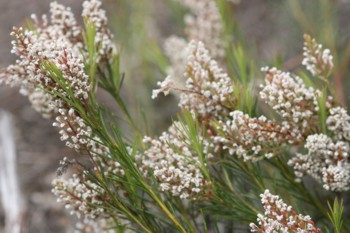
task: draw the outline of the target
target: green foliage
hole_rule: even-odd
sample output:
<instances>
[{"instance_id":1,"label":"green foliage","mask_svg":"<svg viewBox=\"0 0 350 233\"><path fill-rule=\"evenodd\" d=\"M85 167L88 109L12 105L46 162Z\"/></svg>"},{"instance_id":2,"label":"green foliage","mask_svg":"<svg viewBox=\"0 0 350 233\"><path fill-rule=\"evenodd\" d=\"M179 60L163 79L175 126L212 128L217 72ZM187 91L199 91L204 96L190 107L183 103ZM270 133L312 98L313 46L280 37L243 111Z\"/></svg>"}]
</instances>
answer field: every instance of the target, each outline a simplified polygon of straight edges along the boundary
<instances>
[{"instance_id":1,"label":"green foliage","mask_svg":"<svg viewBox=\"0 0 350 233\"><path fill-rule=\"evenodd\" d=\"M97 68L97 61L98 53L97 53L99 45L96 45L95 40L96 33L96 29L93 23L87 19L85 19L84 22L85 27L85 31L83 32L83 36L84 42L87 48L88 55L88 59L84 59L87 61L85 66L88 71L91 82L93 93L96 89L96 83L95 76Z\"/></svg>"},{"instance_id":2,"label":"green foliage","mask_svg":"<svg viewBox=\"0 0 350 233\"><path fill-rule=\"evenodd\" d=\"M342 229L343 221L343 215L344 209L343 200L340 201L340 203L336 197L334 200L333 206L328 202L329 211L328 216L329 220L331 221L334 228L334 232L336 233L340 233Z\"/></svg>"}]
</instances>

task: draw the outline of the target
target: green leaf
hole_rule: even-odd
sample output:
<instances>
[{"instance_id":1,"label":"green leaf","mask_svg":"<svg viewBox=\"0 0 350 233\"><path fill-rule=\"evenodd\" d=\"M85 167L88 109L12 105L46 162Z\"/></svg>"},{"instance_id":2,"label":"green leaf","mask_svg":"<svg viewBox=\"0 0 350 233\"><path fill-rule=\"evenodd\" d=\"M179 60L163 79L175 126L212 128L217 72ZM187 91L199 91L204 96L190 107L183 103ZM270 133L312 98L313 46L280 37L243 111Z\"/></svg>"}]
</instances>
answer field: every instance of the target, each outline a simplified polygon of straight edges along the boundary
<instances>
[{"instance_id":1,"label":"green leaf","mask_svg":"<svg viewBox=\"0 0 350 233\"><path fill-rule=\"evenodd\" d=\"M342 228L343 222L343 210L344 212L343 200L340 201L340 203L336 197L335 199L332 207L328 201L327 203L329 208L328 217L330 220L334 228L334 232L336 233L340 233Z\"/></svg>"},{"instance_id":2,"label":"green leaf","mask_svg":"<svg viewBox=\"0 0 350 233\"><path fill-rule=\"evenodd\" d=\"M90 20L86 19L84 20L85 30L84 32L83 30L83 39L88 52L88 57L87 68L92 86L93 93L96 89L96 81L95 77L97 69L97 65L98 49L95 42L96 30L95 26Z\"/></svg>"}]
</instances>

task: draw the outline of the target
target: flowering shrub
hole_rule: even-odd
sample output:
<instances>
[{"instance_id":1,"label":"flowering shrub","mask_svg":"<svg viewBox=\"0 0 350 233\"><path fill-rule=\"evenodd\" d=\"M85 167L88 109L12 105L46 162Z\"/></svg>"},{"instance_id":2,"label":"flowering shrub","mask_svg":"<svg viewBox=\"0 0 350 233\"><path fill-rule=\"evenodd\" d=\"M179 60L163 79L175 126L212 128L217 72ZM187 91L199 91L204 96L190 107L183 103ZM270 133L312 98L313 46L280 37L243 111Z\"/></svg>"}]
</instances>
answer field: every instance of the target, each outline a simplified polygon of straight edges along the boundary
<instances>
[{"instance_id":1,"label":"flowering shrub","mask_svg":"<svg viewBox=\"0 0 350 233\"><path fill-rule=\"evenodd\" d=\"M261 201L264 206L265 211L264 215L258 214L258 222L260 227L256 226L254 223L250 224L251 230L253 232L321 232L321 230L315 227L313 222L309 216L304 216L300 214L297 215L290 205L289 206L282 201L279 197L270 193L269 190L265 190L265 192L259 196L261 196Z\"/></svg>"},{"instance_id":2,"label":"flowering shrub","mask_svg":"<svg viewBox=\"0 0 350 233\"><path fill-rule=\"evenodd\" d=\"M173 36L166 40L164 53L169 57L168 75L153 92L152 98L173 93L178 97L179 115L169 128L158 137L148 135L130 112L120 93L124 76L120 72L119 52L113 42L113 35L109 29L106 15L99 0L88 0L83 3L82 15L85 25L79 25L70 9L56 2L51 3L50 17L33 15L29 28L13 28L13 51L19 59L0 73L0 83L13 87L19 87L20 93L28 97L34 109L45 117L54 121L53 126L59 128L60 139L69 147L76 150L82 156L71 160L64 158L60 164L52 191L71 213L79 218L76 228L83 232L93 231L98 232L215 232L222 228L233 229L244 226L254 232L326 232L334 228L337 233L350 231L350 223L343 215L342 202L332 201L335 194L340 197L350 189L349 145L350 141L350 117L345 108L336 101L332 87L331 78L334 67L332 53L308 35L304 36L305 43L302 63L309 73L295 73L283 71L275 67L261 68L266 80L257 88L260 82L251 75L257 67L249 62L240 43L225 40L228 22L223 22L220 9L230 3L212 0L181 0L177 2L190 10L185 17L185 38ZM113 97L121 110L117 117L99 103L96 97L98 89L104 89ZM240 65L233 74L227 64L233 61ZM272 195L267 188L272 189L295 207L285 204L279 196ZM125 119L130 127L128 132L121 131L123 125L119 119ZM322 204L325 199L335 205L327 207ZM257 201L260 194L262 206ZM309 187L310 182L316 192Z\"/></svg>"}]
</instances>

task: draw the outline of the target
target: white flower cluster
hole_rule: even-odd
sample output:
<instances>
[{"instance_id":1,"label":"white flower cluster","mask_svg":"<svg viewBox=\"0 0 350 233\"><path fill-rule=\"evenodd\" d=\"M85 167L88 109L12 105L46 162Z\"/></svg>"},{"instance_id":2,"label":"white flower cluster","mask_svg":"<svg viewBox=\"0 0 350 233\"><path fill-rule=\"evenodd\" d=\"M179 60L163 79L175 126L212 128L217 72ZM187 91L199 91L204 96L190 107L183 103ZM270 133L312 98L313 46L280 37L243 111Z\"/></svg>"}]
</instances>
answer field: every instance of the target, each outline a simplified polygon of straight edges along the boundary
<instances>
[{"instance_id":1,"label":"white flower cluster","mask_svg":"<svg viewBox=\"0 0 350 233\"><path fill-rule=\"evenodd\" d=\"M29 95L28 90L33 87L31 83L30 84L26 78L26 72L25 68L16 64L11 64L13 65L9 65L6 69L1 71L0 74L0 84L4 84L11 87L20 87L20 93L25 96Z\"/></svg>"},{"instance_id":2,"label":"white flower cluster","mask_svg":"<svg viewBox=\"0 0 350 233\"><path fill-rule=\"evenodd\" d=\"M77 23L77 22L72 11L70 7L66 7L56 2L52 2L50 5L51 20L51 24L49 27L54 27L55 30L49 30L50 33L61 33L67 38L69 38L72 43L76 43L79 41L77 37L81 34L81 30ZM45 20L45 16L44 15L43 22L44 20L44 25L42 25L48 27L48 24ZM34 21L39 22L34 14L33 20L34 18ZM61 35L55 35L54 38L56 38L60 36Z\"/></svg>"},{"instance_id":3,"label":"white flower cluster","mask_svg":"<svg viewBox=\"0 0 350 233\"><path fill-rule=\"evenodd\" d=\"M71 53L67 52L64 48L62 52L54 61L57 67L62 73L64 79L69 89L74 93L74 97L79 100L83 102L87 100L89 96L90 86L90 82L89 78L85 73L84 68L84 64L81 56L77 56ZM44 84L47 85L47 83ZM64 94L66 93L61 93Z\"/></svg>"},{"instance_id":4,"label":"white flower cluster","mask_svg":"<svg viewBox=\"0 0 350 233\"><path fill-rule=\"evenodd\" d=\"M334 138L337 140L344 140L350 142L350 117L345 109L341 107L334 107L329 110L330 115L328 117L326 122L328 130L334 133Z\"/></svg>"},{"instance_id":5,"label":"white flower cluster","mask_svg":"<svg viewBox=\"0 0 350 233\"><path fill-rule=\"evenodd\" d=\"M161 88L159 89L153 90L152 95L152 99L154 99L158 97L159 93L164 93L165 96L169 94L170 92L170 90L175 89L177 88L175 82L171 77L172 76L167 76L162 82L158 82L157 85Z\"/></svg>"},{"instance_id":6,"label":"white flower cluster","mask_svg":"<svg viewBox=\"0 0 350 233\"><path fill-rule=\"evenodd\" d=\"M228 151L232 155L234 154L242 158L246 161L249 160L256 161L262 158L263 156L267 158L272 158L271 148L275 148L286 143L293 144L300 136L299 131L294 128L286 121L279 123L269 120L265 116L261 116L258 118L252 118L248 115L240 111L235 111L230 113L231 119L225 122L221 121L217 125L217 135L213 137L213 141L223 149Z\"/></svg>"},{"instance_id":7,"label":"white flower cluster","mask_svg":"<svg viewBox=\"0 0 350 233\"><path fill-rule=\"evenodd\" d=\"M189 54L187 47L188 42L193 40L198 41L202 41L213 57L220 60L223 59L225 46L222 41L223 27L220 14L217 6L215 0L178 0L181 4L190 9L192 14L185 15L185 28L186 38L176 36L172 36L166 39L164 46L165 53L169 59L171 64L168 68L167 73L178 84L176 85L182 87L186 84L183 76L185 69L186 60Z\"/></svg>"},{"instance_id":8,"label":"white flower cluster","mask_svg":"<svg viewBox=\"0 0 350 233\"><path fill-rule=\"evenodd\" d=\"M102 4L100 0L88 0L83 3L83 9L82 16L92 22L96 28L95 42L99 49L99 55L100 55L97 59L98 62L104 59L110 60L117 52L116 46L113 42L113 36L108 27L108 21L105 10L101 9Z\"/></svg>"},{"instance_id":9,"label":"white flower cluster","mask_svg":"<svg viewBox=\"0 0 350 233\"><path fill-rule=\"evenodd\" d=\"M334 140L330 137L324 134L316 134L308 136L306 140L305 148L308 149L308 154L298 154L287 163L294 168L296 176L300 179L305 173L313 177L322 184L325 189L335 191L345 191L350 190L350 184L349 141L350 117L347 113L346 110L340 107L337 107L330 109L330 115L327 119L327 128L334 133Z\"/></svg>"},{"instance_id":10,"label":"white flower cluster","mask_svg":"<svg viewBox=\"0 0 350 233\"><path fill-rule=\"evenodd\" d=\"M261 202L264 206L264 215L258 213L258 219L257 219L259 226L253 223L250 224L251 232L268 233L273 233L277 232L286 233L321 233L321 229L315 227L315 225L310 216L306 215L298 214L293 210L292 206L289 206L282 201L278 195L272 195L269 190L265 190L265 192L259 196L261 196Z\"/></svg>"},{"instance_id":11,"label":"white flower cluster","mask_svg":"<svg viewBox=\"0 0 350 233\"><path fill-rule=\"evenodd\" d=\"M4 83L7 85L20 87L20 93L28 96L34 108L42 113L44 117L51 117L57 114L57 110L62 107L60 102L56 96L49 97L46 91L54 91L66 97L66 93L58 83L52 77L56 75L47 73L43 67L46 63L55 65L62 74L66 81L64 84L68 86L73 92L75 97L83 101L87 99L90 88L89 78L85 73L82 53L85 54L87 50L83 44L83 38L81 28L78 24L70 8L54 2L50 6L51 17L49 21L45 15L39 19L36 15L32 15L32 19L35 27L35 31L14 28L11 34L14 38L12 52L16 54L19 58L14 65L10 65L5 71L0 73L0 83ZM100 9L101 2L97 0L92 0L83 2L83 16L91 20L95 26L97 31L95 41L100 49L99 53L101 58L111 58L117 52L111 40L112 36L107 27L107 19L104 11ZM41 98L47 100L42 102Z\"/></svg>"},{"instance_id":12,"label":"white flower cluster","mask_svg":"<svg viewBox=\"0 0 350 233\"><path fill-rule=\"evenodd\" d=\"M317 43L315 39L312 38L308 35L304 35L304 41L305 39L303 50L304 50L303 54L304 58L302 62L302 63L306 68L308 70L311 72L313 76L322 76L324 79L328 77L333 68L333 57L331 54L329 49L323 49L322 45Z\"/></svg>"},{"instance_id":13,"label":"white flower cluster","mask_svg":"<svg viewBox=\"0 0 350 233\"><path fill-rule=\"evenodd\" d=\"M188 55L184 77L186 78L186 83L184 88L178 87L176 86L174 81L169 77L163 82L159 83L161 89L153 91L153 97L156 97L159 92L163 92L168 93L169 89L179 90L181 92L179 106L184 109L201 116L211 116L220 119L228 114L228 109L235 103L231 102L233 90L233 85L231 80L225 72L218 66L217 62L210 57L208 50L204 48L204 44L201 42L192 41L188 46Z\"/></svg>"},{"instance_id":14,"label":"white flower cluster","mask_svg":"<svg viewBox=\"0 0 350 233\"><path fill-rule=\"evenodd\" d=\"M69 108L68 103L64 103L61 98L70 98L66 88L69 88L69 92L73 93L74 97L81 102L85 103L89 97L90 87L89 77L84 73L84 66L81 55L72 52L70 48L75 47L63 38L53 39L49 38L46 33L42 33L37 35L30 31L25 31L20 28L13 33L16 39L13 50L20 56L21 60L17 61L18 66L26 68L26 75L27 83L31 83L33 89L27 91L34 108L47 117L58 115L55 126L60 126L61 130L62 140L72 139L66 146L79 150L80 146L89 143L85 137L91 136L91 131L74 111L75 110ZM47 70L41 66L46 64L50 65L53 64L58 71L57 73L51 70ZM55 80L61 78L56 76L61 74L64 81L64 87ZM50 93L52 91L56 92L60 97Z\"/></svg>"},{"instance_id":15,"label":"white flower cluster","mask_svg":"<svg viewBox=\"0 0 350 233\"><path fill-rule=\"evenodd\" d=\"M282 117L289 122L300 129L302 135L306 133L310 128L314 127L314 123L317 118L319 109L317 99L321 94L319 90L316 90L312 87L306 87L302 79L287 72L280 71L275 68L266 68L261 69L266 72L265 85L261 85L262 89L260 92L260 98L266 102L270 106Z\"/></svg>"},{"instance_id":16,"label":"white flower cluster","mask_svg":"<svg viewBox=\"0 0 350 233\"><path fill-rule=\"evenodd\" d=\"M53 40L56 39L63 39L68 41L76 47L81 49L83 46L80 39L81 35L81 29L78 25L73 13L72 14L71 8L62 5L55 2L51 2L50 7L50 23L46 15L44 15L40 18L34 14L31 15L31 18L34 24L36 34L46 34L46 37ZM77 50L74 52L78 52L78 48Z\"/></svg>"},{"instance_id":17,"label":"white flower cluster","mask_svg":"<svg viewBox=\"0 0 350 233\"><path fill-rule=\"evenodd\" d=\"M19 86L21 93L28 96L34 108L42 113L44 117L51 117L56 114L61 103L53 94L50 98L48 92L52 90L67 98L67 94L57 82L50 76L55 74L49 74L43 69L43 65L48 64L54 64L62 73L63 77L67 80L65 84L71 88L77 98L83 99L87 99L90 88L88 78L84 71L83 59L79 51L82 44L77 42L77 35L80 31L72 14L70 9L56 3L51 4L52 21L49 26L46 17L43 17L43 23L40 23L36 16L32 17L37 27L37 32L15 28L11 34L14 38L12 52L19 56L15 65L11 65L1 74L2 80L6 84L12 86ZM47 100L42 102L41 98Z\"/></svg>"},{"instance_id":18,"label":"white flower cluster","mask_svg":"<svg viewBox=\"0 0 350 233\"><path fill-rule=\"evenodd\" d=\"M0 84L4 83L6 85L13 87L19 87L20 89L19 91L22 95L27 96L33 108L38 112L45 118L52 118L57 112L57 108L55 105L54 97L50 94L41 89L34 86L31 80L28 79L28 72L22 64L15 64L7 67L7 68L2 74L0 71ZM16 62L19 63L19 61Z\"/></svg>"},{"instance_id":19,"label":"white flower cluster","mask_svg":"<svg viewBox=\"0 0 350 233\"><path fill-rule=\"evenodd\" d=\"M11 86L19 86L21 93L28 96L35 110L39 111L44 117L56 117L56 121L54 125L60 128L61 139L67 142L67 146L79 150L83 148L90 151L92 154L96 154L99 146L93 139L91 130L71 107L70 104L62 100L62 97L70 99L73 93L74 99L79 101L84 105L87 103L90 91L90 81L88 76L85 72L85 68L82 53L86 53L86 49L83 45L81 28L78 26L71 9L55 2L50 5L51 18L49 22L45 14L40 21L36 15L31 16L37 30L34 31L14 28L12 35L14 38L12 52L19 56L15 65L10 65L1 75L0 81ZM104 11L99 8L101 5L100 1L93 0L91 1L85 1L83 5L83 16L90 19L95 24L98 36L111 38L111 35L107 28L107 19ZM109 57L112 50L112 42L105 43L107 39L103 39L104 46L100 47L104 49L105 55L100 50L100 56ZM46 69L48 65L51 69Z\"/></svg>"},{"instance_id":20,"label":"white flower cluster","mask_svg":"<svg viewBox=\"0 0 350 233\"><path fill-rule=\"evenodd\" d=\"M186 27L185 32L187 36L188 41L194 40L203 42L210 53L214 58L219 59L224 56L224 44L222 40L223 28L221 17L218 7L215 0L179 0L179 2L190 9L192 14L186 15L185 20Z\"/></svg>"},{"instance_id":21,"label":"white flower cluster","mask_svg":"<svg viewBox=\"0 0 350 233\"><path fill-rule=\"evenodd\" d=\"M54 187L51 191L58 197L57 202L63 202L68 210L69 209L71 214L75 214L79 218L83 217L90 219L95 219L104 213L104 209L100 207L105 197L103 189L87 179L81 178L75 174L67 180L60 178L55 179L52 183Z\"/></svg>"},{"instance_id":22,"label":"white flower cluster","mask_svg":"<svg viewBox=\"0 0 350 233\"><path fill-rule=\"evenodd\" d=\"M180 97L180 101L179 105L182 109L186 109L190 111L193 111L201 115L212 115L219 119L221 114L225 114L226 110L226 103L231 99L233 91L233 84L230 78L218 65L217 62L210 57L209 52L204 46L202 42L191 41L189 45L189 55L186 66L186 71L184 75L186 79L186 88L189 92L183 92Z\"/></svg>"},{"instance_id":23,"label":"white flower cluster","mask_svg":"<svg viewBox=\"0 0 350 233\"><path fill-rule=\"evenodd\" d=\"M94 168L96 172L103 172L106 177L112 174L117 175L123 176L125 173L121 166L119 162L115 161L111 158L109 148L103 145L98 137L94 136L90 127L86 125L82 118L79 117L73 109L68 109L61 108L58 110L59 114L56 118L56 122L53 123L53 126L60 128L59 133L61 136L61 140L66 142L66 146L81 152L83 150L88 153L88 154L94 162Z\"/></svg>"},{"instance_id":24,"label":"white flower cluster","mask_svg":"<svg viewBox=\"0 0 350 233\"><path fill-rule=\"evenodd\" d=\"M91 128L86 124L77 111L75 111L66 99L79 102L86 107L90 92L90 80L86 73L82 54L86 54L87 50L84 46L82 33L70 9L53 1L50 11L51 12L50 23L45 15L40 19L33 14L32 18L35 26L35 31L14 28L12 35L14 39L12 52L19 57L15 65L10 65L1 75L0 82L12 86L19 86L21 93L28 96L35 110L39 111L45 117L57 117L54 126L60 128L61 140L66 141L67 146L76 150L87 153L94 162L94 167L97 172L105 172L105 175L112 173L124 175L119 163L110 159L110 152L92 132ZM76 175L69 180L57 179L53 182L55 187L53 191L58 197L73 213L92 219L100 215L103 211L98 205L101 204L103 191L84 176L82 180ZM84 2L83 11L84 17L89 18L96 27L97 35L96 42L101 49L100 56L109 59L115 51L110 40L112 36L108 30L105 12L99 9L100 1L93 0ZM70 163L66 160L61 163L63 167ZM65 170L61 167L60 174Z\"/></svg>"},{"instance_id":25,"label":"white flower cluster","mask_svg":"<svg viewBox=\"0 0 350 233\"><path fill-rule=\"evenodd\" d=\"M167 132L163 132L161 136L157 139L152 139L146 136L143 141L151 146L149 147L140 158L142 163L142 170L145 176L151 171L160 184L159 185L160 191L169 192L174 196L178 196L183 199L190 199L195 200L207 195L206 191L209 188L210 184L204 177L200 169L201 164L197 154L188 147L190 142L185 138L183 125L176 121L169 129Z\"/></svg>"},{"instance_id":26,"label":"white flower cluster","mask_svg":"<svg viewBox=\"0 0 350 233\"><path fill-rule=\"evenodd\" d=\"M45 118L52 118L54 113L58 112L57 111L57 106L53 103L55 103L55 98L53 95L46 92L41 89L37 88L35 88L29 96L28 94L28 98L33 107L35 111L39 112Z\"/></svg>"},{"instance_id":27,"label":"white flower cluster","mask_svg":"<svg viewBox=\"0 0 350 233\"><path fill-rule=\"evenodd\" d=\"M73 108L68 110L60 107L59 112L60 115L56 117L56 122L54 122L52 126L60 128L59 132L61 136L61 140L66 142L66 146L67 146L76 150L80 150L82 146L86 147L91 140L89 139L92 135L92 129L86 125L82 118L77 115Z\"/></svg>"}]
</instances>

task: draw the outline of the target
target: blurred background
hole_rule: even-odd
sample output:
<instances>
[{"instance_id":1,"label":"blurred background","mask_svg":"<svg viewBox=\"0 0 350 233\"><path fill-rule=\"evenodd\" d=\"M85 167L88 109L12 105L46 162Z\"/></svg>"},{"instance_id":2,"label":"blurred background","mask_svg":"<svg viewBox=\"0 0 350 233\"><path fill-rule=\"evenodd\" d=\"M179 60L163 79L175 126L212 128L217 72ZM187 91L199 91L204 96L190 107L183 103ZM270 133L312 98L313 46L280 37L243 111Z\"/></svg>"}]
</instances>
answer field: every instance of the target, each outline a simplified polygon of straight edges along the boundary
<instances>
[{"instance_id":1,"label":"blurred background","mask_svg":"<svg viewBox=\"0 0 350 233\"><path fill-rule=\"evenodd\" d=\"M334 83L340 102L345 105L349 104L349 89L350 46L349 42L350 30L350 2L345 0L284 0L243 0L240 3L230 3L230 16L234 30L233 40L238 39L243 40L257 66L279 64L287 70L296 70L301 61L303 37L303 33L309 33L331 50L335 57L335 70ZM115 35L116 42L121 50L122 63L121 68L125 75L124 97L133 111L142 111L147 118L149 131L156 135L165 129L177 111L176 98L171 96L161 97L156 100L151 100L151 93L157 81L164 79L168 61L163 52L163 41L172 34L183 36L183 18L187 11L174 0L104 0L103 4L108 14L110 26ZM59 136L51 121L45 120L31 108L27 98L20 95L16 89L0 87L0 109L10 112L14 127L17 157L17 168L25 212L23 216L27 232L35 233L72 232L76 219L69 216L51 193L51 181L55 176L59 161L65 156L74 157L75 153L59 141ZM15 58L11 53L11 39L9 35L13 26L24 25L28 17L33 13L40 15L49 13L50 0L0 0L0 67L5 67L14 62ZM58 2L71 7L77 19L81 21L80 17L82 0L59 0ZM101 92L100 97L102 103L114 109L114 105L105 93ZM0 207L0 232L4 232L4 212ZM257 79L263 78L263 74L257 74Z\"/></svg>"}]
</instances>

